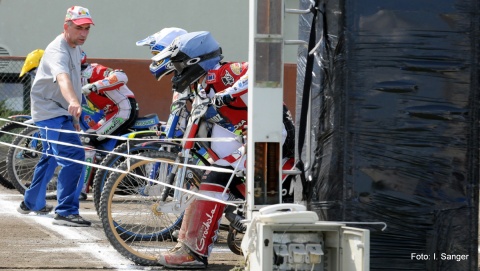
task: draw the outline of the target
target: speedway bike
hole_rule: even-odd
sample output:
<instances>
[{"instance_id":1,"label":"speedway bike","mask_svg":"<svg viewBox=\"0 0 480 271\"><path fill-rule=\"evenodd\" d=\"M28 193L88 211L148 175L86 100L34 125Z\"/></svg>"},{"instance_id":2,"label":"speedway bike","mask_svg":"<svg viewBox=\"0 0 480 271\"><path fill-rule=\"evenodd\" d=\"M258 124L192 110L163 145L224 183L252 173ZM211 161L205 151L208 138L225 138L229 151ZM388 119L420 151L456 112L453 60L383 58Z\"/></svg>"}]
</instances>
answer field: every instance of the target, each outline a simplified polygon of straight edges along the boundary
<instances>
[{"instance_id":1,"label":"speedway bike","mask_svg":"<svg viewBox=\"0 0 480 271\"><path fill-rule=\"evenodd\" d=\"M111 171L104 167L115 168L121 164L126 158L117 154L120 153L127 153L129 148L130 153L137 154L136 150L159 150L171 152L178 152L181 148L180 144L176 141L172 141L171 139L182 138L184 133L187 122L189 117L188 102L191 102L192 94L186 91L183 93L174 92L172 99L172 103L170 107L170 113L167 121L157 133L160 140L141 143L135 141L131 142L126 142L119 146L106 156L104 162L101 163L95 174L93 182L93 199L95 208L98 214L99 211L100 200L104 185Z\"/></svg>"},{"instance_id":2,"label":"speedway bike","mask_svg":"<svg viewBox=\"0 0 480 271\"><path fill-rule=\"evenodd\" d=\"M212 105L211 100L197 93L194 98L190 116L182 143L182 150L177 155L171 152L161 151L153 151L141 154L142 158L129 160L129 163L124 162L116 169L120 170L111 174L105 184L100 201L100 217L106 236L114 248L125 257L140 265L157 265L156 255L162 250L160 242L168 240L175 240L182 221L184 209L195 199L192 193L198 191L203 171L219 158L211 146L209 139L203 140L215 129L223 129L205 120L204 115ZM228 230L227 244L231 251L237 254L241 254L240 244L243 233L241 227L229 225ZM241 216L245 197L238 199L229 194L229 203L237 206L237 214ZM222 131L229 137L232 148L238 148L241 144L239 135L226 131ZM225 170L233 174L239 174L234 170ZM283 181L284 185L289 185L286 177Z\"/></svg>"}]
</instances>

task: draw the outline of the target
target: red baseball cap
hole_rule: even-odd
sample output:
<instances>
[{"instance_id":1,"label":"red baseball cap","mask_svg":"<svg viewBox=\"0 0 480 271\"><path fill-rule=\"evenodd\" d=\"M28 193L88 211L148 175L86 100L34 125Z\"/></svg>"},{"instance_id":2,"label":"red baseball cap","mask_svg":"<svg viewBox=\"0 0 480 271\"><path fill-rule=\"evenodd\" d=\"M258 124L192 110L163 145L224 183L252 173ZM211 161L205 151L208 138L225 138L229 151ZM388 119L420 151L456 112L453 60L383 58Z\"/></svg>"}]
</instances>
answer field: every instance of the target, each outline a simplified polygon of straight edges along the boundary
<instances>
[{"instance_id":1,"label":"red baseball cap","mask_svg":"<svg viewBox=\"0 0 480 271\"><path fill-rule=\"evenodd\" d=\"M70 21L77 25L90 24L94 24L88 9L80 6L73 6L66 10L68 11L67 12L65 18L65 22Z\"/></svg>"}]
</instances>

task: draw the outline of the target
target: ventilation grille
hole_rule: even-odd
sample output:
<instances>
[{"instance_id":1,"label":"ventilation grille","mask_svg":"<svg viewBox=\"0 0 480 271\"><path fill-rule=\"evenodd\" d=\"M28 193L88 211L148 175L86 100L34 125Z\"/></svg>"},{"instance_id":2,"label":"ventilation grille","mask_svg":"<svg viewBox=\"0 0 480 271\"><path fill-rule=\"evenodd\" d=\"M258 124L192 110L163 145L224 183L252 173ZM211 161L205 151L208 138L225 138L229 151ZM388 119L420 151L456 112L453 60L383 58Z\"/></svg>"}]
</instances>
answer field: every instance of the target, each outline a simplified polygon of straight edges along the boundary
<instances>
[{"instance_id":1,"label":"ventilation grille","mask_svg":"<svg viewBox=\"0 0 480 271\"><path fill-rule=\"evenodd\" d=\"M9 62L11 61L4 60L0 60L0 71L5 71L9 65ZM0 57L3 56L10 56L9 52L4 48L1 45L0 48Z\"/></svg>"}]
</instances>

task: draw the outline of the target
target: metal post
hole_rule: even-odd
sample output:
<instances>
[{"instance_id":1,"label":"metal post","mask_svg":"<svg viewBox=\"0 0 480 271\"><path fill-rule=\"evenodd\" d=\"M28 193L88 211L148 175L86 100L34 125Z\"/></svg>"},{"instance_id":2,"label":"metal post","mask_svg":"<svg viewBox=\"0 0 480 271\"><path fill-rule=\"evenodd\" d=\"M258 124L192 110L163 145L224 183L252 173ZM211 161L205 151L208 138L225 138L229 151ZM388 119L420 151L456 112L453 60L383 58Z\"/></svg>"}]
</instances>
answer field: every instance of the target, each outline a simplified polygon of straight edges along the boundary
<instances>
[{"instance_id":1,"label":"metal post","mask_svg":"<svg viewBox=\"0 0 480 271\"><path fill-rule=\"evenodd\" d=\"M249 156L247 163L248 170L247 177L247 219L251 219L255 216L254 212L265 206L281 203L281 164L282 150L281 146L283 122L282 118L283 92L283 76L284 62L283 57L284 35L283 31L284 9L284 0L249 0L249 64L248 143L247 152Z\"/></svg>"}]
</instances>

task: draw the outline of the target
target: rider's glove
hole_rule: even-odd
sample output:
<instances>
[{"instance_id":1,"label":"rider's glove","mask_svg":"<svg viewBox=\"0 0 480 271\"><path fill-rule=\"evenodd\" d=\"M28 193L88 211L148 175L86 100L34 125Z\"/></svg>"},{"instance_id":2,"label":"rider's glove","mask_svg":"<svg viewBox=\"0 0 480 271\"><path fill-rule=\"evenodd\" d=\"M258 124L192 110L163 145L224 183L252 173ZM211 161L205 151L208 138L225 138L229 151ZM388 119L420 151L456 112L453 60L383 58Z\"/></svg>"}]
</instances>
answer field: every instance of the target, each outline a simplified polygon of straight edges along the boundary
<instances>
[{"instance_id":1,"label":"rider's glove","mask_svg":"<svg viewBox=\"0 0 480 271\"><path fill-rule=\"evenodd\" d=\"M81 88L83 94L87 96L93 91L93 92L97 92L97 88L95 84L87 84L83 86L82 89Z\"/></svg>"},{"instance_id":2,"label":"rider's glove","mask_svg":"<svg viewBox=\"0 0 480 271\"><path fill-rule=\"evenodd\" d=\"M227 93L218 93L214 95L213 100L213 104L217 107L221 107L230 103L235 99L229 94Z\"/></svg>"}]
</instances>

